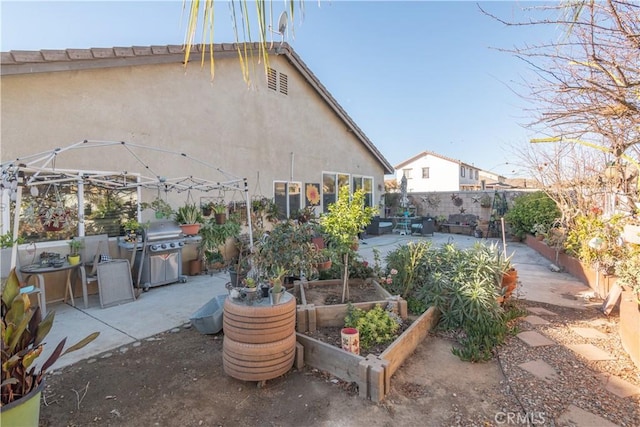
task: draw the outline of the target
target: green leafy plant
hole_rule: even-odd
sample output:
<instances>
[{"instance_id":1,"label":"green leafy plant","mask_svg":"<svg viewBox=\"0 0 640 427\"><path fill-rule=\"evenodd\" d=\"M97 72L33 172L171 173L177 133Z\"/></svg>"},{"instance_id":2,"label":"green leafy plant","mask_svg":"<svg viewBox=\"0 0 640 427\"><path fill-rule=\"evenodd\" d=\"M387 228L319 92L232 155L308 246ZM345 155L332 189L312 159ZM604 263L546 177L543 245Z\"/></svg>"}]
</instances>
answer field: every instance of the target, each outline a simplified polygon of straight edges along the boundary
<instances>
[{"instance_id":1,"label":"green leafy plant","mask_svg":"<svg viewBox=\"0 0 640 427\"><path fill-rule=\"evenodd\" d=\"M283 266L278 266L273 272L271 277L269 278L269 282L272 287L272 292L277 293L282 292L283 288L283 283L284 277L288 274L287 270L282 267Z\"/></svg>"},{"instance_id":2,"label":"green leafy plant","mask_svg":"<svg viewBox=\"0 0 640 427\"><path fill-rule=\"evenodd\" d=\"M242 282L245 287L250 288L256 288L257 284L257 283L255 279L250 277L245 277Z\"/></svg>"},{"instance_id":3,"label":"green leafy plant","mask_svg":"<svg viewBox=\"0 0 640 427\"><path fill-rule=\"evenodd\" d=\"M617 275L617 279L616 283L622 287L635 293L639 303L640 303L640 245L628 246L625 251L624 258L618 261L615 266L615 274Z\"/></svg>"},{"instance_id":4,"label":"green leafy plant","mask_svg":"<svg viewBox=\"0 0 640 427\"><path fill-rule=\"evenodd\" d=\"M384 309L378 304L371 310L365 311L356 307L349 303L345 320L345 327L350 327L358 329L360 340L360 345L363 350L367 350L377 344L383 344L388 343L394 340L397 332L400 328L402 320L399 317Z\"/></svg>"},{"instance_id":5,"label":"green leafy plant","mask_svg":"<svg viewBox=\"0 0 640 427\"><path fill-rule=\"evenodd\" d=\"M32 308L28 294L20 294L20 284L14 268L3 286L1 302L2 322L2 379L0 388L2 406L24 397L42 382L47 371L61 356L80 349L98 337L99 332L94 333L64 350L66 338L60 342L38 371L34 365L43 350L46 337L53 325L55 313L51 310L42 321L39 307Z\"/></svg>"},{"instance_id":6,"label":"green leafy plant","mask_svg":"<svg viewBox=\"0 0 640 427\"><path fill-rule=\"evenodd\" d=\"M220 202L218 203L214 203L212 207L214 214L226 214L227 212L227 206L224 202Z\"/></svg>"},{"instance_id":7,"label":"green leafy plant","mask_svg":"<svg viewBox=\"0 0 640 427\"><path fill-rule=\"evenodd\" d=\"M188 203L180 207L179 207L175 214L175 220L180 224L198 224L202 223L204 219L202 215L201 210L195 203L193 204Z\"/></svg>"},{"instance_id":8,"label":"green leafy plant","mask_svg":"<svg viewBox=\"0 0 640 427\"><path fill-rule=\"evenodd\" d=\"M583 262L596 268L608 274L613 274L617 262L626 259L625 248L617 243L622 230L622 215L615 215L609 218L590 213L585 215L576 215L569 226L564 247L567 253L576 257Z\"/></svg>"},{"instance_id":9,"label":"green leafy plant","mask_svg":"<svg viewBox=\"0 0 640 427\"><path fill-rule=\"evenodd\" d=\"M74 239L68 242L70 249L70 254L71 256L75 256L79 255L80 251L83 247L84 245L82 240L76 239Z\"/></svg>"},{"instance_id":10,"label":"green leafy plant","mask_svg":"<svg viewBox=\"0 0 640 427\"><path fill-rule=\"evenodd\" d=\"M24 238L20 237L19 237L15 240L14 241L12 232L8 231L0 236L0 248L7 248L11 247L15 244L23 244L24 242Z\"/></svg>"},{"instance_id":11,"label":"green leafy plant","mask_svg":"<svg viewBox=\"0 0 640 427\"><path fill-rule=\"evenodd\" d=\"M524 238L528 234L533 233L533 229L536 224L543 226L547 229L551 228L562 215L556 203L548 195L540 191L538 192L522 194L514 199L512 207L504 216L506 222L510 225L511 233L520 238Z\"/></svg>"},{"instance_id":12,"label":"green leafy plant","mask_svg":"<svg viewBox=\"0 0 640 427\"><path fill-rule=\"evenodd\" d=\"M291 220L287 220L282 222L275 224L269 234L264 236L256 245L254 253L254 260L262 276L266 279L274 275L280 269L284 269L290 274L296 276L302 274L308 278L314 273L316 264L323 258L321 253L312 242L316 227L311 223L297 223Z\"/></svg>"},{"instance_id":13,"label":"green leafy plant","mask_svg":"<svg viewBox=\"0 0 640 427\"><path fill-rule=\"evenodd\" d=\"M376 213L376 209L365 205L365 195L362 189L355 191L351 196L348 187L342 187L339 192L338 199L336 203L329 205L329 212L320 218L320 222L332 246L342 258L343 272L342 276L343 284L342 304L349 298L348 293L349 267L349 257L353 252L352 246L358 239L358 235L370 223L372 218Z\"/></svg>"},{"instance_id":14,"label":"green leafy plant","mask_svg":"<svg viewBox=\"0 0 640 427\"><path fill-rule=\"evenodd\" d=\"M142 209L151 209L155 211L156 217L163 218L170 218L174 213L173 209L168 202L159 197L158 197L150 203L144 202L140 204Z\"/></svg>"},{"instance_id":15,"label":"green leafy plant","mask_svg":"<svg viewBox=\"0 0 640 427\"><path fill-rule=\"evenodd\" d=\"M409 244L398 247L398 249L389 253L386 258L387 264L387 275L383 284L388 288L391 293L398 294L405 298L409 295L413 288L417 276L426 274L427 265L425 262L425 257L431 246L431 242L410 242ZM395 271L395 275L390 274Z\"/></svg>"}]
</instances>

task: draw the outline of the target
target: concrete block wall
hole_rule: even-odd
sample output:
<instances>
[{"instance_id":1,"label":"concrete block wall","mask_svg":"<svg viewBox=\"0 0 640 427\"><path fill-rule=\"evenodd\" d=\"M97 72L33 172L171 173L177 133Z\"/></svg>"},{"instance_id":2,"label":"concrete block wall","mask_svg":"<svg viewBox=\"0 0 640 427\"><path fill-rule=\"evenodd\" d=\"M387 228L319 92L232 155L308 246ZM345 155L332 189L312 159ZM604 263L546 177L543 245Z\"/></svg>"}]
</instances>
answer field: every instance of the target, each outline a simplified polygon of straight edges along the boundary
<instances>
[{"instance_id":1,"label":"concrete block wall","mask_svg":"<svg viewBox=\"0 0 640 427\"><path fill-rule=\"evenodd\" d=\"M492 207L482 207L480 201L483 195L488 195L491 199L493 205L495 191L491 190L485 191L434 192L408 193L408 195L411 205L415 206L417 216L429 216L436 217L440 215L448 216L452 214L464 213L476 215L480 220L488 221L492 212ZM498 191L500 197L506 197L509 207L514 199L521 192L516 190L510 190L508 191ZM458 201L462 199L462 204ZM462 208L465 212L460 212Z\"/></svg>"}]
</instances>

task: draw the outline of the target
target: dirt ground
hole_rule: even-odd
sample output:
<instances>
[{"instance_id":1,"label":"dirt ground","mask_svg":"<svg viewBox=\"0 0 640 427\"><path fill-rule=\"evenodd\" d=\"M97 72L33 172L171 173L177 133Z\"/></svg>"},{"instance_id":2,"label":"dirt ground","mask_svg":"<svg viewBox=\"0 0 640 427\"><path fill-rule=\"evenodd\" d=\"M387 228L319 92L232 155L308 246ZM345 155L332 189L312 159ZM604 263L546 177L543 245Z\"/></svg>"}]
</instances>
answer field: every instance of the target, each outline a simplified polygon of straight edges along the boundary
<instances>
[{"instance_id":1,"label":"dirt ground","mask_svg":"<svg viewBox=\"0 0 640 427\"><path fill-rule=\"evenodd\" d=\"M358 398L358 387L313 369L293 370L282 377L268 381L263 388L258 388L255 382L243 382L227 376L222 369L222 345L224 334L203 335L187 325L76 364L48 376L41 413L41 426L211 426L377 426L468 425L471 420L481 425L494 419L497 412L510 408L517 410L516 402L508 394L498 363L474 364L459 361L451 352L452 342L435 336L428 337L393 378L391 393L384 402L378 404ZM366 288L352 287L350 296L356 303L372 293Z\"/></svg>"},{"instance_id":2,"label":"dirt ground","mask_svg":"<svg viewBox=\"0 0 640 427\"><path fill-rule=\"evenodd\" d=\"M498 358L486 363L464 363L451 353L452 343L445 334L428 336L391 379L391 391L383 402L376 403L359 398L356 385L347 383L311 368L293 369L282 377L267 381L264 387L258 388L255 382L243 382L227 376L222 369L222 348L224 334L204 335L185 324L185 326L69 366L48 376L41 412L41 426L332 426L499 426L505 424L505 414L520 414L544 410L546 422L541 425L575 425L556 421L570 403L576 402L595 413L606 415L626 426L638 425L640 397L618 398L600 386L599 372L608 372L640 385L640 374L621 349L616 333L610 334L608 351L616 354L615 360L586 364L569 351L554 347L534 352L515 337L510 338L500 349ZM573 340L570 328L601 317L595 309L582 311L538 304L559 314L552 324L559 329L545 331L561 342L560 330ZM516 366L524 360L543 356L557 365L564 380L551 384L533 377ZM532 328L524 322L520 328Z\"/></svg>"},{"instance_id":3,"label":"dirt ground","mask_svg":"<svg viewBox=\"0 0 640 427\"><path fill-rule=\"evenodd\" d=\"M222 334L206 336L191 328L182 328L175 332L168 332L144 341L137 346L127 346L91 360L80 362L48 376L41 413L41 426L270 426L380 426L457 425L457 419L493 419L496 412L515 405L506 393L497 363L473 364L461 362L451 354L451 341L430 336L394 377L392 394L382 403L378 404L358 398L356 387L311 369L293 370L284 376L267 382L265 387L257 388L255 383L236 380L226 375L222 368Z\"/></svg>"}]
</instances>

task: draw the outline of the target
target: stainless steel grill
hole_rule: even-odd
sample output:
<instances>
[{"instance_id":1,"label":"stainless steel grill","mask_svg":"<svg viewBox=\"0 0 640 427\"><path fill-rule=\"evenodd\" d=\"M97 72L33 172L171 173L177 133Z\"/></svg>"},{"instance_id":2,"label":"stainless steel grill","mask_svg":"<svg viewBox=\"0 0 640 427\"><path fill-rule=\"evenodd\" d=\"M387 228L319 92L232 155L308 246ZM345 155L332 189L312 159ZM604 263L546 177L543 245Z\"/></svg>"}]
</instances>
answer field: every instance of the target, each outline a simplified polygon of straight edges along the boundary
<instances>
[{"instance_id":1,"label":"stainless steel grill","mask_svg":"<svg viewBox=\"0 0 640 427\"><path fill-rule=\"evenodd\" d=\"M182 249L185 243L185 239L178 224L173 221L158 221L148 224L150 226L143 230L143 250L136 255L139 257L138 264L141 268L140 284L145 289L152 287L178 282L185 282L187 277L182 275Z\"/></svg>"}]
</instances>

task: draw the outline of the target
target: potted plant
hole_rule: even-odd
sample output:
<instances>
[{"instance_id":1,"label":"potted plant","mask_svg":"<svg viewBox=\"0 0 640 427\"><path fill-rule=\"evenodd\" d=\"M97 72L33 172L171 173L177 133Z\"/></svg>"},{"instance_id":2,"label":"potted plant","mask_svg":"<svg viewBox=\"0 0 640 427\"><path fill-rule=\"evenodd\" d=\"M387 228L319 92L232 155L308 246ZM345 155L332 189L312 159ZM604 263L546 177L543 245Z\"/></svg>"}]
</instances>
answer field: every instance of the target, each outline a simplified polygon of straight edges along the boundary
<instances>
[{"instance_id":1,"label":"potted plant","mask_svg":"<svg viewBox=\"0 0 640 427\"><path fill-rule=\"evenodd\" d=\"M199 248L199 258L202 262L206 262L211 253L222 253L220 249L230 238L236 238L239 236L241 229L240 224L235 221L228 221L223 224L217 224L214 218L211 218L205 222L200 229L199 234L201 237Z\"/></svg>"},{"instance_id":2,"label":"potted plant","mask_svg":"<svg viewBox=\"0 0 640 427\"><path fill-rule=\"evenodd\" d=\"M315 266L319 259L319 252L311 241L316 228L310 223L297 223L292 220L286 220L275 225L265 238L255 245L255 263L261 275L266 279L273 276L280 267L295 277L305 276L310 277L315 270Z\"/></svg>"},{"instance_id":3,"label":"potted plant","mask_svg":"<svg viewBox=\"0 0 640 427\"><path fill-rule=\"evenodd\" d=\"M125 221L122 225L124 233L124 241L131 243L137 243L138 232L142 229L142 224L136 220L138 219L133 218Z\"/></svg>"},{"instance_id":4,"label":"potted plant","mask_svg":"<svg viewBox=\"0 0 640 427\"><path fill-rule=\"evenodd\" d=\"M42 225L45 231L57 232L62 230L66 226L71 215L71 209L64 207L61 203L57 203L56 206L43 207L39 209L38 214Z\"/></svg>"},{"instance_id":5,"label":"potted plant","mask_svg":"<svg viewBox=\"0 0 640 427\"><path fill-rule=\"evenodd\" d=\"M220 225L224 224L226 221L227 205L222 202L218 203L214 203L212 208L213 210L216 223Z\"/></svg>"},{"instance_id":6,"label":"potted plant","mask_svg":"<svg viewBox=\"0 0 640 427\"><path fill-rule=\"evenodd\" d=\"M141 203L141 209L151 209L155 211L155 215L156 219L171 218L174 212L168 202L159 197L158 197L150 203L145 202Z\"/></svg>"},{"instance_id":7,"label":"potted plant","mask_svg":"<svg viewBox=\"0 0 640 427\"><path fill-rule=\"evenodd\" d=\"M63 355L82 348L98 336L99 332L94 333L64 350L66 338L59 343L49 358L37 369L35 364L44 347L44 341L54 322L55 311L49 311L45 318L41 320L40 307L32 307L28 295L20 292L20 284L14 268L3 286L1 302L2 328L2 354L1 403L0 414L2 425L13 426L38 426L41 393L44 387L44 381L47 370Z\"/></svg>"},{"instance_id":8,"label":"potted plant","mask_svg":"<svg viewBox=\"0 0 640 427\"><path fill-rule=\"evenodd\" d=\"M200 208L195 204L186 203L186 204L178 208L175 214L175 220L179 223L183 233L188 236L198 235L203 219Z\"/></svg>"},{"instance_id":9,"label":"potted plant","mask_svg":"<svg viewBox=\"0 0 640 427\"><path fill-rule=\"evenodd\" d=\"M279 303L285 291L284 282L284 277L288 274L286 269L281 266L277 266L273 271L272 276L268 279L271 286L269 291L271 298L271 302L273 306Z\"/></svg>"},{"instance_id":10,"label":"potted plant","mask_svg":"<svg viewBox=\"0 0 640 427\"><path fill-rule=\"evenodd\" d=\"M70 252L68 256L68 261L70 265L75 265L79 264L80 260L80 251L83 246L83 241L78 239L73 239L69 242Z\"/></svg>"}]
</instances>

